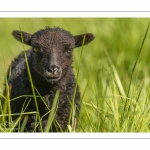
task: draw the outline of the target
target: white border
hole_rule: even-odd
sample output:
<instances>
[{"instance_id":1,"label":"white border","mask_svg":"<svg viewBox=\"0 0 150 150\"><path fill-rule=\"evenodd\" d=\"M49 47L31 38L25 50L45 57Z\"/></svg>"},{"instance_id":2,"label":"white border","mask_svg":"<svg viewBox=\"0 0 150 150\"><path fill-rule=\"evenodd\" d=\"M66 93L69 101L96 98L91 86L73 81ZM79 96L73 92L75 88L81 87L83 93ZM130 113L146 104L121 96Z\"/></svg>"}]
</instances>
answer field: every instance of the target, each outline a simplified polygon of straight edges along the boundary
<instances>
[{"instance_id":1,"label":"white border","mask_svg":"<svg viewBox=\"0 0 150 150\"><path fill-rule=\"evenodd\" d=\"M17 11L15 10L22 11L149 11L149 0L139 1L141 0L87 0L89 1L83 0L73 0L75 1L67 0L25 0L26 1L19 0L21 1L15 0L5 0L0 2L0 10L3 11Z\"/></svg>"},{"instance_id":2,"label":"white border","mask_svg":"<svg viewBox=\"0 0 150 150\"><path fill-rule=\"evenodd\" d=\"M24 149L32 149L30 148L37 149L35 148L42 149L46 149L44 148L53 149L63 149L67 150L74 149L83 149L90 150L101 149L122 150L134 150L134 149L138 150L147 149L148 146L149 148L150 134L136 133L84 133L34 133L9 133L11 134L3 133L5 134L0 134L1 147L4 147L8 149L12 149L19 150L23 148Z\"/></svg>"},{"instance_id":3,"label":"white border","mask_svg":"<svg viewBox=\"0 0 150 150\"><path fill-rule=\"evenodd\" d=\"M83 0L73 0L75 1L69 0L39 0L28 0L24 1L20 0L6 0L4 1L0 1L0 17L93 17L144 17L150 17L149 0L139 1L141 0L87 0L89 1Z\"/></svg>"}]
</instances>

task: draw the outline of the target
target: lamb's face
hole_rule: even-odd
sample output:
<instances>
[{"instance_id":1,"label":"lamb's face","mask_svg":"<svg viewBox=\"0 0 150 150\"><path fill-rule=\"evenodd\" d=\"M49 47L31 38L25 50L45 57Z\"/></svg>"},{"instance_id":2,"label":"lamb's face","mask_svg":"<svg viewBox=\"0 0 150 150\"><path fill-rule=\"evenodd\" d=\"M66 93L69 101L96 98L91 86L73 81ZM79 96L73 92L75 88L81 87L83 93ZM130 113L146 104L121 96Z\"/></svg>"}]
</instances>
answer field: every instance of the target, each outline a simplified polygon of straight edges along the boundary
<instances>
[{"instance_id":1,"label":"lamb's face","mask_svg":"<svg viewBox=\"0 0 150 150\"><path fill-rule=\"evenodd\" d=\"M93 34L89 33L72 36L69 32L60 28L53 28L47 27L46 29L40 30L33 34L28 33L23 31L15 30L12 33L15 38L16 39L21 42L32 47L32 66L37 73L44 77L46 81L52 83L57 82L67 73L71 66L72 60L72 54L73 48L79 47L87 44L91 42L94 38Z\"/></svg>"},{"instance_id":2,"label":"lamb's face","mask_svg":"<svg viewBox=\"0 0 150 150\"><path fill-rule=\"evenodd\" d=\"M68 69L70 68L72 61L72 51L75 46L75 40L73 36L68 32L64 31L51 29L51 30L48 28L49 29L41 30L32 35L31 39L32 53L33 67L36 72L45 78L47 82L53 83L57 82L66 74Z\"/></svg>"}]
</instances>

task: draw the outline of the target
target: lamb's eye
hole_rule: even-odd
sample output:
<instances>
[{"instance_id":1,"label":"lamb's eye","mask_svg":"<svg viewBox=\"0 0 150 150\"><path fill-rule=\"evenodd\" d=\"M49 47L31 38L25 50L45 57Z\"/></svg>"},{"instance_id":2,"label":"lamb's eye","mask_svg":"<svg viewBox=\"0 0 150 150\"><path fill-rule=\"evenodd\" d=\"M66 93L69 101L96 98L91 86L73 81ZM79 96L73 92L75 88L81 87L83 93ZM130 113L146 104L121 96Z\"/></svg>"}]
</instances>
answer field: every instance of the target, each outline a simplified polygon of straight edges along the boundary
<instances>
[{"instance_id":1,"label":"lamb's eye","mask_svg":"<svg viewBox=\"0 0 150 150\"><path fill-rule=\"evenodd\" d=\"M32 49L36 52L40 51L40 48L36 47L35 47Z\"/></svg>"},{"instance_id":2,"label":"lamb's eye","mask_svg":"<svg viewBox=\"0 0 150 150\"><path fill-rule=\"evenodd\" d=\"M72 51L69 49L68 48L67 53L70 53Z\"/></svg>"}]
</instances>

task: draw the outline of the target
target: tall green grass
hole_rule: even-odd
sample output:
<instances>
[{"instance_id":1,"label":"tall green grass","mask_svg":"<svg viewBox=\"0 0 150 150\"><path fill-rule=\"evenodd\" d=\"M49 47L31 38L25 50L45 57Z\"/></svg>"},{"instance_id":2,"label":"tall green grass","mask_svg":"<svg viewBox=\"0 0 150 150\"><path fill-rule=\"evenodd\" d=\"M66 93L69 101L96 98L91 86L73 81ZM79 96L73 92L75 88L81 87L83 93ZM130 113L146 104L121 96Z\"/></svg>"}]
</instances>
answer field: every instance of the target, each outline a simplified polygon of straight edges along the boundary
<instances>
[{"instance_id":1,"label":"tall green grass","mask_svg":"<svg viewBox=\"0 0 150 150\"><path fill-rule=\"evenodd\" d=\"M20 25L22 30L32 33L46 26L59 26L70 31L73 35L83 33L90 32L95 35L95 40L88 45L82 48L78 48L74 50L74 70L77 76L77 81L80 87L82 104L80 118L79 116L77 128L73 129L73 124L68 124L68 132L136 132L149 132L150 128L150 104L149 100L150 96L150 66L149 68L150 31L146 29L150 20L149 18L8 18L4 19L1 19L0 26L0 66L1 70L0 83L0 90L1 96L5 96L2 93L4 87L3 84L5 82L4 77L6 74L7 67L10 63L12 59L18 55L22 49L22 45L14 39L10 34L14 29L19 29ZM28 117L27 113L22 125L20 123L20 131L23 131ZM1 116L1 123L5 118ZM18 123L21 118L15 121ZM26 45L24 49L29 49ZM80 28L78 23L78 22L80 22ZM40 96L40 92L39 94L35 96ZM33 87L36 92L35 86ZM32 112L36 114L38 112ZM49 118L53 118L53 114L52 116ZM82 56L81 59L78 57Z\"/></svg>"}]
</instances>

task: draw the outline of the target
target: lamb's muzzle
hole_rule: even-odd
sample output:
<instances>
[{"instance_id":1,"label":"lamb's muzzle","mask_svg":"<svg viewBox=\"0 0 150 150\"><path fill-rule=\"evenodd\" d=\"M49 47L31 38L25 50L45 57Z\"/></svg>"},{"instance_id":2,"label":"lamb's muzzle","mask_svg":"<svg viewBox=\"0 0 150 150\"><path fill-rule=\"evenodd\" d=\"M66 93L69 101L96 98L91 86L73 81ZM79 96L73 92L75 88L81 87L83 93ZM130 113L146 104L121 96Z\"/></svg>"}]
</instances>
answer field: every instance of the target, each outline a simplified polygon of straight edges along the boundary
<instances>
[{"instance_id":1,"label":"lamb's muzzle","mask_svg":"<svg viewBox=\"0 0 150 150\"><path fill-rule=\"evenodd\" d=\"M62 73L62 69L59 67L54 65L50 67L45 71L45 73L44 74L47 81L49 82L53 81L54 82L60 81L59 80L61 77Z\"/></svg>"}]
</instances>

